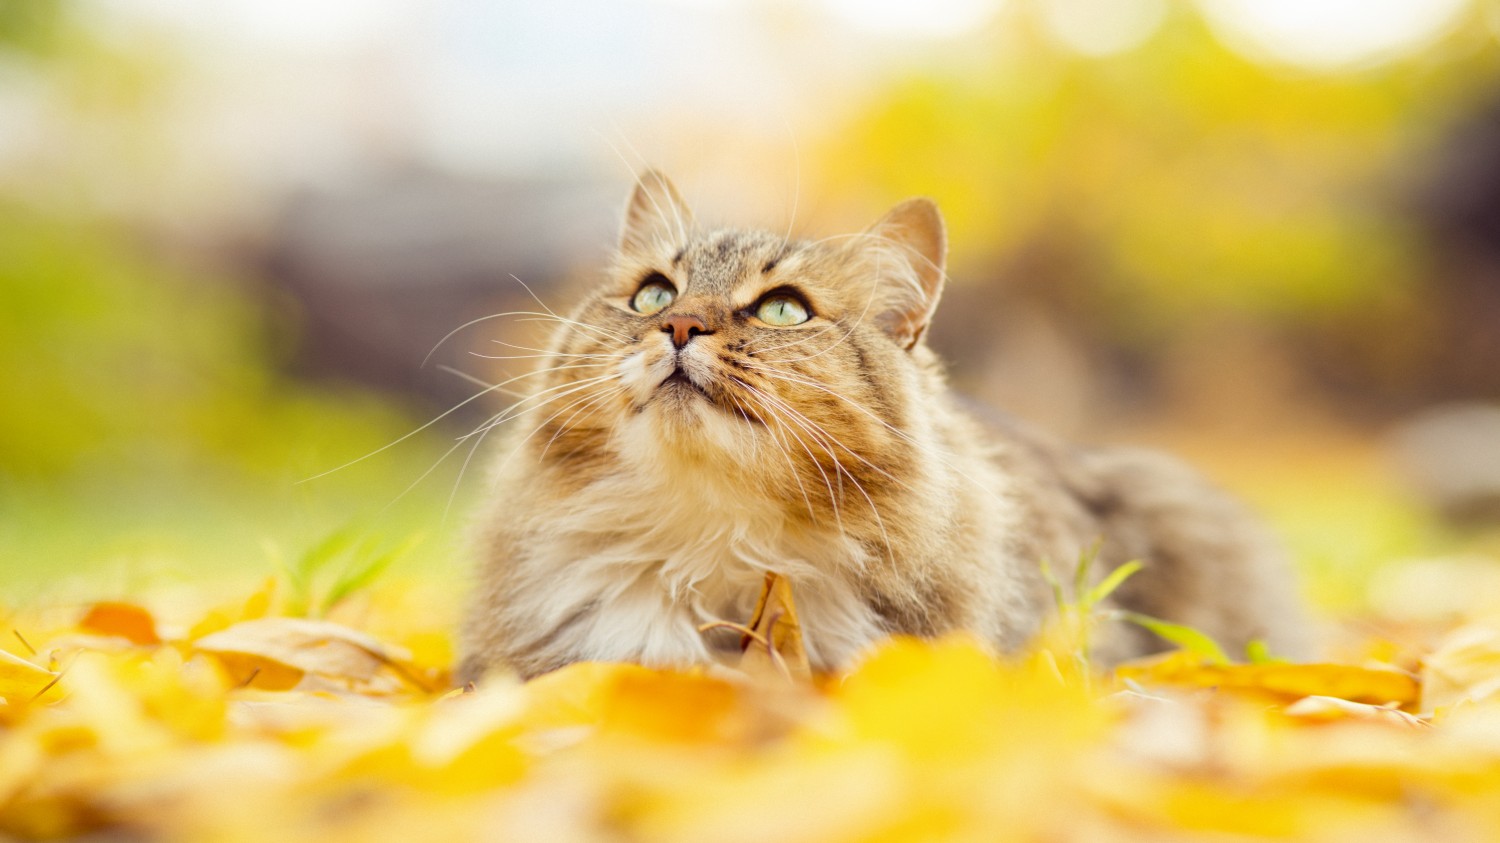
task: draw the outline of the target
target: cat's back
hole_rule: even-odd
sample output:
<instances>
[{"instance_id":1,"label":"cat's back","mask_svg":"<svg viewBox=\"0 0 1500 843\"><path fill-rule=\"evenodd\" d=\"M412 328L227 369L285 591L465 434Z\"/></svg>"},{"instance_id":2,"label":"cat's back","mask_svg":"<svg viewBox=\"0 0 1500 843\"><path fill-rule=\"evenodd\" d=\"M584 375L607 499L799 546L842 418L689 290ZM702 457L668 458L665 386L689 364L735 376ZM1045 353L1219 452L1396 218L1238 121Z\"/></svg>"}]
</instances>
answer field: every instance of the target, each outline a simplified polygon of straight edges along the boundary
<instances>
[{"instance_id":1,"label":"cat's back","mask_svg":"<svg viewBox=\"0 0 1500 843\"><path fill-rule=\"evenodd\" d=\"M992 444L998 470L1008 478L1025 528L1017 533L1016 552L1023 558L1042 560L1065 574L1094 553L1092 581L1097 581L1117 566L1136 559L1144 567L1115 592L1117 607L1193 627L1211 636L1233 654L1257 639L1268 643L1276 654L1295 657L1306 654L1305 625L1286 554L1266 527L1241 503L1184 461L1156 450L1122 446L1087 447L1069 443L1008 414L980 409L976 415ZM1113 661L1164 649L1165 642L1137 627L1119 625L1107 639L1102 659ZM1028 585L1044 601L1049 589L1038 575Z\"/></svg>"}]
</instances>

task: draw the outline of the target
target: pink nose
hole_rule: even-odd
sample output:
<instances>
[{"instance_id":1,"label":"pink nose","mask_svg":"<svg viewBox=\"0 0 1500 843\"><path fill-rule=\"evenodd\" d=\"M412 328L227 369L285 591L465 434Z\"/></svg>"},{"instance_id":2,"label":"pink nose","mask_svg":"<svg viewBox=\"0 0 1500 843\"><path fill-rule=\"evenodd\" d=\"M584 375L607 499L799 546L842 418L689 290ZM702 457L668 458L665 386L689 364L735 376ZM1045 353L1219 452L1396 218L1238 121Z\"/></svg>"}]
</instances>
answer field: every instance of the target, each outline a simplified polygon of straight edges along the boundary
<instances>
[{"instance_id":1,"label":"pink nose","mask_svg":"<svg viewBox=\"0 0 1500 843\"><path fill-rule=\"evenodd\" d=\"M694 335L711 333L704 322L698 316L675 314L664 319L661 326L661 330L672 335L672 340L675 347L681 349L689 342Z\"/></svg>"}]
</instances>

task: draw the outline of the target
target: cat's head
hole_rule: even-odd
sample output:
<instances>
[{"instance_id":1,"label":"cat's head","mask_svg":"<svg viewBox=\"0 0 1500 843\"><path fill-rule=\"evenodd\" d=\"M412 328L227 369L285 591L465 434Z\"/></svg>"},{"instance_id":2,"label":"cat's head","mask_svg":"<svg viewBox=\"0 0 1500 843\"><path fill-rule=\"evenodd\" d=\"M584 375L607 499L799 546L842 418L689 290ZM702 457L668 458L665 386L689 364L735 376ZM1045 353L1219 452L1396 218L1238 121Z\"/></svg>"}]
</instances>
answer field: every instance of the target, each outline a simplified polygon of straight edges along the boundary
<instances>
[{"instance_id":1,"label":"cat's head","mask_svg":"<svg viewBox=\"0 0 1500 843\"><path fill-rule=\"evenodd\" d=\"M931 356L922 341L944 283L945 231L935 204L920 198L901 203L863 233L798 242L771 232L700 228L676 188L660 173L646 172L629 198L616 260L606 278L571 315L555 342L554 370L535 399L545 420L536 433L550 457L605 471L611 458L682 471L724 471L805 503L810 514L886 486L911 457L915 443L925 438L923 408L933 384Z\"/></svg>"}]
</instances>

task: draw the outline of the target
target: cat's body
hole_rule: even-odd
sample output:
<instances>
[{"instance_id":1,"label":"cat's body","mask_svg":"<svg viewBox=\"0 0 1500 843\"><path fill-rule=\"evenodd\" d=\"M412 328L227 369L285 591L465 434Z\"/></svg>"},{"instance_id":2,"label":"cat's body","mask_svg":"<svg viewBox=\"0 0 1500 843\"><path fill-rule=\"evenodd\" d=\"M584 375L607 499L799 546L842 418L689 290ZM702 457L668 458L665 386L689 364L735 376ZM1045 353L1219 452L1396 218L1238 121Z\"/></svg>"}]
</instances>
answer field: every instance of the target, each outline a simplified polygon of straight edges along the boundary
<instances>
[{"instance_id":1,"label":"cat's body","mask_svg":"<svg viewBox=\"0 0 1500 843\"><path fill-rule=\"evenodd\" d=\"M1008 650L1037 632L1053 602L1038 567L1044 558L1063 574L1101 539L1100 574L1132 558L1147 565L1117 593L1120 605L1199 628L1233 648L1257 637L1294 649L1296 612L1287 572L1250 518L1194 474L1162 456L1126 451L1072 449L1021 427L986 431L955 404L933 354L920 342L940 292L945 244L941 219L925 199L902 204L861 236L800 243L762 232L697 230L676 191L659 174L646 173L630 202L618 260L609 280L564 322L541 382L497 472L495 498L484 518L483 560L465 633L464 679L501 666L531 675L579 660L625 660L665 666L707 662L735 638L699 632L705 622L748 618L767 570L790 577L811 662L824 669L847 665L860 651L890 633L932 636L964 629ZM1101 645L1105 662L1156 648L1145 632L1120 626Z\"/></svg>"}]
</instances>

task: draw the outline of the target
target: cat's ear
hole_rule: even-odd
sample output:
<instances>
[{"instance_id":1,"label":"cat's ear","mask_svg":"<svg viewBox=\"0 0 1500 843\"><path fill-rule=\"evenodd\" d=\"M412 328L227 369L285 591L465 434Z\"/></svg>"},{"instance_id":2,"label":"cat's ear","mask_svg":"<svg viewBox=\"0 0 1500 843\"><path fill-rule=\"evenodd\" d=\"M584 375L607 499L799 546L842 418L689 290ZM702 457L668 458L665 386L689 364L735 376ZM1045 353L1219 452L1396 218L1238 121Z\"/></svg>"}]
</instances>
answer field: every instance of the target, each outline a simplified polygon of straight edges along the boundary
<instances>
[{"instance_id":1,"label":"cat's ear","mask_svg":"<svg viewBox=\"0 0 1500 843\"><path fill-rule=\"evenodd\" d=\"M862 239L867 256L871 252L878 261L875 270L878 275L876 323L903 348L910 349L921 339L935 311L945 279L946 239L945 224L934 202L925 198L913 198L900 203L866 231Z\"/></svg>"},{"instance_id":2,"label":"cat's ear","mask_svg":"<svg viewBox=\"0 0 1500 843\"><path fill-rule=\"evenodd\" d=\"M646 253L663 243L680 245L684 243L693 224L692 215L681 195L664 174L654 170L647 170L639 176L627 203L620 236L620 251L628 253Z\"/></svg>"}]
</instances>

